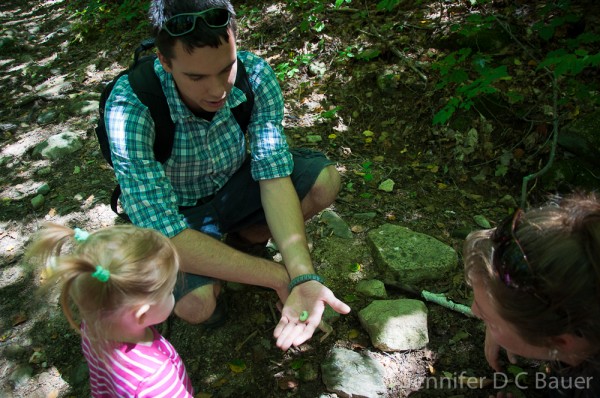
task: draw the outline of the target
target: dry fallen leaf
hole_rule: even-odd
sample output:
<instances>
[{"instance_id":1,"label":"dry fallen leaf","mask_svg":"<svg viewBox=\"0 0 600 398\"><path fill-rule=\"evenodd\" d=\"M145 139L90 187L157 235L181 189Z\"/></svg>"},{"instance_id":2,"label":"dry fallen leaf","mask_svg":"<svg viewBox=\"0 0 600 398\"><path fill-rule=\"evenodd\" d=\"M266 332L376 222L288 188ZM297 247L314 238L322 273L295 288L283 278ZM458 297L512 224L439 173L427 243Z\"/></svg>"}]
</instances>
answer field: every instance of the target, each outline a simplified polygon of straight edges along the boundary
<instances>
[{"instance_id":1,"label":"dry fallen leaf","mask_svg":"<svg viewBox=\"0 0 600 398\"><path fill-rule=\"evenodd\" d=\"M25 313L22 312L17 314L12 318L12 326L16 326L25 322L29 319L28 318Z\"/></svg>"}]
</instances>

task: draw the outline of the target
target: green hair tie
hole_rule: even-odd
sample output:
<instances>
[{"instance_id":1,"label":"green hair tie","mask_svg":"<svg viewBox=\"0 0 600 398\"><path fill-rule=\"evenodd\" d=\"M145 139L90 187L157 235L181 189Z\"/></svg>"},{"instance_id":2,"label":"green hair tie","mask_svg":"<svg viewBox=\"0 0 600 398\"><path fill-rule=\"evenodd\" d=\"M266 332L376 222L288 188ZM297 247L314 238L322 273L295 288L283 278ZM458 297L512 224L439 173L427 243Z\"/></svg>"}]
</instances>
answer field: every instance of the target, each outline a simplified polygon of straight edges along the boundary
<instances>
[{"instance_id":1,"label":"green hair tie","mask_svg":"<svg viewBox=\"0 0 600 398\"><path fill-rule=\"evenodd\" d=\"M82 242L86 241L90 234L87 232L79 228L75 228L74 231L74 239L78 242Z\"/></svg>"},{"instance_id":2,"label":"green hair tie","mask_svg":"<svg viewBox=\"0 0 600 398\"><path fill-rule=\"evenodd\" d=\"M102 282L107 282L110 276L110 271L104 268L100 265L96 265L96 270L91 276Z\"/></svg>"}]
</instances>

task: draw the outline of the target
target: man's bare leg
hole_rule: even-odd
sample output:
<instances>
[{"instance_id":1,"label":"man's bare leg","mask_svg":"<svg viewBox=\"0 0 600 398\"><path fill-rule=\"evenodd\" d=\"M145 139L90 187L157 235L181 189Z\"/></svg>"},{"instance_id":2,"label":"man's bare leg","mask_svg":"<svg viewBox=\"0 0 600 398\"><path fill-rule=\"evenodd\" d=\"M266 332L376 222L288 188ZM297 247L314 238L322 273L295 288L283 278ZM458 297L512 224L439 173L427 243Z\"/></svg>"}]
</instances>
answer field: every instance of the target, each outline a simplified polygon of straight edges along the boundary
<instances>
[{"instance_id":1,"label":"man's bare leg","mask_svg":"<svg viewBox=\"0 0 600 398\"><path fill-rule=\"evenodd\" d=\"M319 175L311 189L301 202L301 207L305 221L309 219L330 205L334 202L339 192L341 184L341 178L335 166L331 165L324 168ZM271 236L268 226L264 225L254 225L238 232L239 237L250 244L266 242Z\"/></svg>"},{"instance_id":2,"label":"man's bare leg","mask_svg":"<svg viewBox=\"0 0 600 398\"><path fill-rule=\"evenodd\" d=\"M216 308L217 298L221 290L221 286L220 283L215 283L202 286L185 295L176 303L174 311L177 316L186 321L192 324L198 324L203 322L210 318Z\"/></svg>"}]
</instances>

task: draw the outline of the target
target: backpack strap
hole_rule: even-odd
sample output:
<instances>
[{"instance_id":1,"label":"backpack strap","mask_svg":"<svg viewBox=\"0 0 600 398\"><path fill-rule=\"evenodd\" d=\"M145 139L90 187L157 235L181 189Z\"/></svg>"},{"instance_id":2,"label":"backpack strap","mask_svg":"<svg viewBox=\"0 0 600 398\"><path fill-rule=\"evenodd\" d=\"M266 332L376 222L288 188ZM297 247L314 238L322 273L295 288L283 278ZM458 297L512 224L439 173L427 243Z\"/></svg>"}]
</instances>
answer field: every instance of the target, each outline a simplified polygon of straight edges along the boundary
<instances>
[{"instance_id":1,"label":"backpack strap","mask_svg":"<svg viewBox=\"0 0 600 398\"><path fill-rule=\"evenodd\" d=\"M153 149L156 160L163 164L168 159L171 153L174 139L175 129L175 125L171 118L168 104L159 79L154 70L154 61L157 55L146 56L139 59L136 51L136 59L133 66L128 70L128 77L131 88L143 104L148 107L150 113L155 125L155 140ZM126 213L120 213L118 210L118 202L121 192L121 188L118 183L111 196L111 208L118 216L127 221L131 221Z\"/></svg>"},{"instance_id":2,"label":"backpack strap","mask_svg":"<svg viewBox=\"0 0 600 398\"><path fill-rule=\"evenodd\" d=\"M233 115L244 134L246 134L251 117L254 104L254 94L251 87L245 67L241 60L240 60L238 56L237 61L238 65L236 79L234 85L245 93L246 97L246 101L231 109Z\"/></svg>"},{"instance_id":3,"label":"backpack strap","mask_svg":"<svg viewBox=\"0 0 600 398\"><path fill-rule=\"evenodd\" d=\"M142 103L148 108L155 125L155 140L153 148L156 160L163 164L169 158L171 153L174 139L175 129L175 125L171 118L169 107L159 79L154 70L154 62L157 55L151 55L139 59L136 64L130 71L128 77L132 89Z\"/></svg>"}]
</instances>

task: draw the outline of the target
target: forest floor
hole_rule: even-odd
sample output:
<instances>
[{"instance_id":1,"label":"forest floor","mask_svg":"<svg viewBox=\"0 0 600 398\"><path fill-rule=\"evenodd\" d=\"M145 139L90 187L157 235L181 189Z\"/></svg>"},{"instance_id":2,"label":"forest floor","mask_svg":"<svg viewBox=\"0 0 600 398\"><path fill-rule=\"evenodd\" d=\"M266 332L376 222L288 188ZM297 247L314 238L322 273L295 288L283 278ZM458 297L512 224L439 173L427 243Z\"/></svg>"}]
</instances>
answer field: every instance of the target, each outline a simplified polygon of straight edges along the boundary
<instances>
[{"instance_id":1,"label":"forest floor","mask_svg":"<svg viewBox=\"0 0 600 398\"><path fill-rule=\"evenodd\" d=\"M283 352L275 347L272 335L277 319L274 292L248 286L226 285L230 318L224 326L212 332L175 320L169 338L184 360L197 391L201 397L330 397L319 375L319 365L333 346L368 352L385 366L388 397L482 397L494 390L489 385L484 388L414 386L415 375L457 378L461 375L492 378L492 371L484 359L482 322L429 303L429 345L423 350L384 354L372 346L356 315L369 301L355 294L355 281L379 276L364 240L368 231L385 223L398 224L432 236L460 251L467 232L479 228L473 216L484 215L493 225L520 201L521 175L516 173L494 178L493 166L507 133L502 131L490 158L470 163L455 158L467 151L441 127L432 128L432 118L442 104L434 89L434 71L425 67L438 50L432 39L441 34L435 9L420 1L389 14L372 12L369 26L360 26L364 18L358 9L326 12L325 29L319 34L301 30L302 14L291 12L283 4L256 0L235 2L240 16L239 47L262 55L284 77L282 87L286 101L285 131L295 146L318 148L336 162L343 179L343 189L332 209L350 225L355 237L349 241L328 234L318 217L306 224L316 269L327 275L330 288L353 308L350 314L339 318L327 339L319 332L303 346ZM76 20L64 1L11 0L0 3L0 85L0 328L0 397L82 397L90 394L78 337L61 315L56 299L35 296L40 271L23 268L20 260L30 236L46 220L92 230L118 222L108 205L115 178L100 154L94 131L97 101L103 86L127 65L134 48L144 36L138 31L88 32L72 29ZM83 140L83 148L66 159L52 162L31 157L31 149L51 136L64 131L76 132ZM471 296L459 263L452 277L420 288L447 294L452 300L469 305ZM491 123L474 113L462 115L463 130L495 128L513 115L499 115ZM51 188L41 209L33 209L30 201L43 182ZM469 12L465 4L447 12L446 17L464 18ZM384 39L377 31L386 24L394 25L394 34ZM537 170L537 157L520 163L529 172ZM377 188L388 178L396 184L390 193ZM378 49L374 59L356 59L368 49ZM544 188L531 191L529 201L545 197ZM389 298L412 297L390 287ZM539 364L522 362L523 369L534 369ZM527 397L542 396L540 391L528 390ZM474 178L490 167L486 178ZM317 54L308 63L305 54ZM514 52L516 44L504 45ZM360 272L349 266L359 263Z\"/></svg>"}]
</instances>

